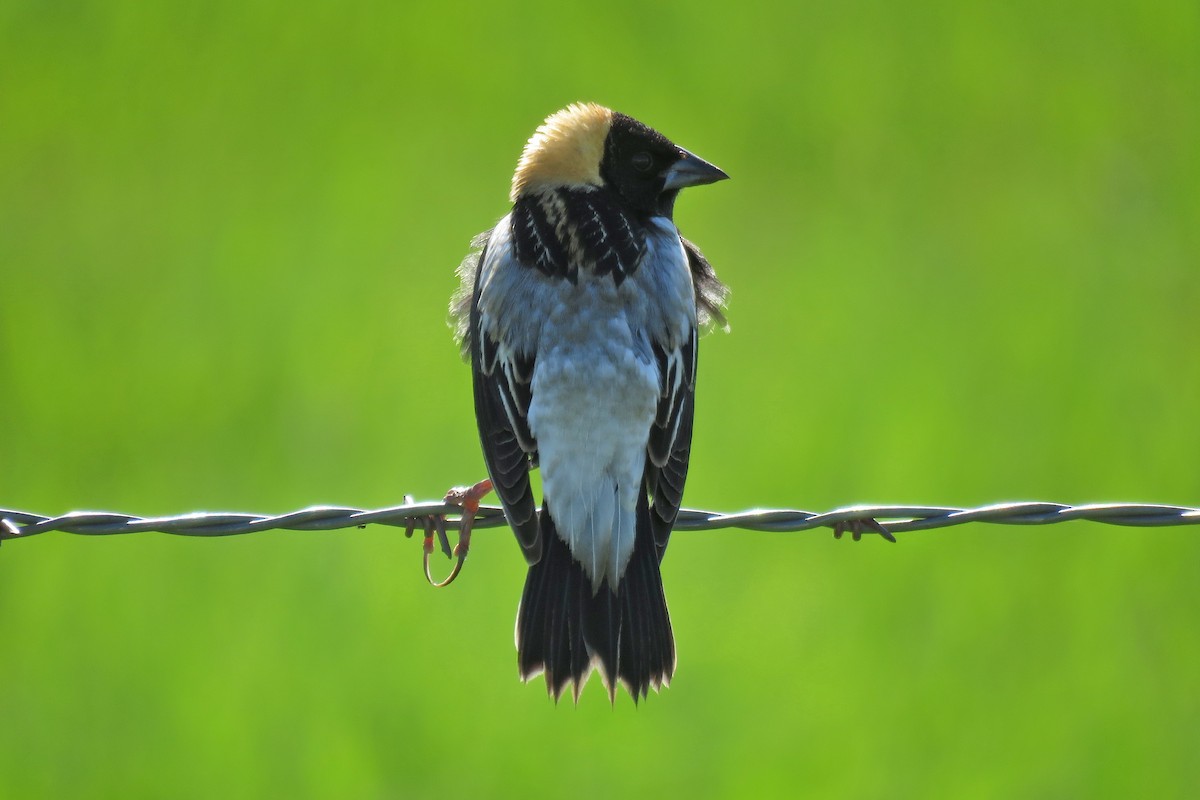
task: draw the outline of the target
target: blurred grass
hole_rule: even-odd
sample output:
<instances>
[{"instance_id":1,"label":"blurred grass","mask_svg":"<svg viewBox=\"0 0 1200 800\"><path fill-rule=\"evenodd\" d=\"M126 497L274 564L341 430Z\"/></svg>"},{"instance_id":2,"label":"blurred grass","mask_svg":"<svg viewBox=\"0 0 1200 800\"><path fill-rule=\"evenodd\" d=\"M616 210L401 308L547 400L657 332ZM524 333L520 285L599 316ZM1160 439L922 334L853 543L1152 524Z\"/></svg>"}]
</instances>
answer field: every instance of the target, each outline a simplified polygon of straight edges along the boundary
<instances>
[{"instance_id":1,"label":"blurred grass","mask_svg":"<svg viewBox=\"0 0 1200 800\"><path fill-rule=\"evenodd\" d=\"M729 171L734 181L685 194L676 216L732 286L732 335L705 339L696 448L687 504L713 509L783 506L821 510L853 502L977 503L1011 499L1200 503L1200 233L1200 14L1192 4L1098 5L1064 1L997 5L836 3L566 7L547 3L472 6L74 3L5 3L0 17L0 505L49 513L94 507L148 514L210 509L283 510L320 502L373 506L432 496L482 475L466 372L444 325L453 272L471 237L504 213L508 179L523 141L542 117L573 99L594 99L635 115ZM1191 796L1197 783L1200 546L1192 529L1127 530L1075 524L1027 530L976 526L854 546L822 535L679 534L664 567L681 659L674 686L636 709L591 687L577 710L516 681L511 634L524 568L504 534L479 535L465 577L449 592L431 592L418 577L418 546L387 529L194 541L153 535L96 539L51 535L0 552L0 797L261 796L605 795L667 791L685 796Z\"/></svg>"}]
</instances>

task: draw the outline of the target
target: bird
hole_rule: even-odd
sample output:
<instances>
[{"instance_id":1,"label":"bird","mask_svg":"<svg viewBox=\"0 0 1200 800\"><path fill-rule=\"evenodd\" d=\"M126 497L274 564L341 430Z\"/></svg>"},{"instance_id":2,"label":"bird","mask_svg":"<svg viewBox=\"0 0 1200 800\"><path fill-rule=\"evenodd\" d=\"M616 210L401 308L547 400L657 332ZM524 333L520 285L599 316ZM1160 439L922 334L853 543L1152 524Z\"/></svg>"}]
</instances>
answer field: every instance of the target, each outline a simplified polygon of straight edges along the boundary
<instances>
[{"instance_id":1,"label":"bird","mask_svg":"<svg viewBox=\"0 0 1200 800\"><path fill-rule=\"evenodd\" d=\"M598 672L613 704L620 684L635 702L671 683L677 655L659 567L680 507L691 451L699 334L713 327L728 328L724 314L728 290L698 248L680 234L672 217L680 190L724 180L726 173L630 116L595 103L574 103L546 118L526 142L511 182L511 211L477 238L457 271L460 283L450 307L462 356L471 364L475 412L488 478L478 487L496 492L528 565L515 631L520 679L527 682L541 673L555 703L570 686L576 704L592 671ZM543 499L539 510L530 481L530 470L540 469Z\"/></svg>"}]
</instances>

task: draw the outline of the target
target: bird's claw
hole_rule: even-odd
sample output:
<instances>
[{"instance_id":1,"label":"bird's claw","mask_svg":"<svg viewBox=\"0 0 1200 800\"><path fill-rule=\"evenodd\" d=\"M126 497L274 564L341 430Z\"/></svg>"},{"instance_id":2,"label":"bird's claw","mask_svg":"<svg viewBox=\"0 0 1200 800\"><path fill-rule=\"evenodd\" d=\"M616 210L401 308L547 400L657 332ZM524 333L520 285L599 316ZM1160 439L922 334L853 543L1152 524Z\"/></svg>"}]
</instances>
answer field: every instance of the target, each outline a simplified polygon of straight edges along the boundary
<instances>
[{"instance_id":1,"label":"bird's claw","mask_svg":"<svg viewBox=\"0 0 1200 800\"><path fill-rule=\"evenodd\" d=\"M460 518L460 529L458 543L451 550L446 529L446 518L444 514L434 514L423 517L410 518L404 534L410 538L419 520L424 525L423 568L427 581L436 588L446 587L456 579L468 554L472 526L482 498L492 491L491 480L484 480L470 487L455 487L447 492L443 502L461 507L463 512ZM448 558L456 558L455 563L449 575L441 581L436 581L431 574L430 557L434 549L433 540L436 533L442 550Z\"/></svg>"},{"instance_id":2,"label":"bird's claw","mask_svg":"<svg viewBox=\"0 0 1200 800\"><path fill-rule=\"evenodd\" d=\"M873 518L855 518L838 522L833 525L833 536L839 540L846 531L850 531L854 541L859 541L864 532L877 533L889 542L896 543L894 535L884 526Z\"/></svg>"}]
</instances>

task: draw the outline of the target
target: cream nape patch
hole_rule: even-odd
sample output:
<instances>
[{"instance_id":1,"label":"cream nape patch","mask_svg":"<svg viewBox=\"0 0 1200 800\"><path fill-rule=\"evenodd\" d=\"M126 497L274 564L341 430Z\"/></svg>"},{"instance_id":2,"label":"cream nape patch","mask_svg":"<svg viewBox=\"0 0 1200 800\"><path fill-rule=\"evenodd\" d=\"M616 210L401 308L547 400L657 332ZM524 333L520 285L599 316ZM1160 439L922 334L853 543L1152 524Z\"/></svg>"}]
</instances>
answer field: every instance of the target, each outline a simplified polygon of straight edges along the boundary
<instances>
[{"instance_id":1,"label":"cream nape patch","mask_svg":"<svg viewBox=\"0 0 1200 800\"><path fill-rule=\"evenodd\" d=\"M513 178L510 201L515 202L521 195L544 188L566 186L599 186L604 184L599 172L606 139L612 123L613 111L595 103L572 104L548 117L536 130L526 144Z\"/></svg>"}]
</instances>

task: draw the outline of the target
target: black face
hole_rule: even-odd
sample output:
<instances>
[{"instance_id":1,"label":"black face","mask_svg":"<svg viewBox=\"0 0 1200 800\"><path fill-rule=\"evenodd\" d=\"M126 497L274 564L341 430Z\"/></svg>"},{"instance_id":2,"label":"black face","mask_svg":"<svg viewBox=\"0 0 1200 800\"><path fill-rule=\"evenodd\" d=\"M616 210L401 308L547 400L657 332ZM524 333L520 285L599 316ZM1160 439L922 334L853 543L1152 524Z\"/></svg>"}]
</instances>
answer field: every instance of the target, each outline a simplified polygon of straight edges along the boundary
<instances>
[{"instance_id":1,"label":"black face","mask_svg":"<svg viewBox=\"0 0 1200 800\"><path fill-rule=\"evenodd\" d=\"M646 216L657 214L670 215L678 190L664 191L664 172L682 157L680 149L661 134L628 116L614 112L612 124L605 143L605 151L600 171L605 182L617 192L629 207Z\"/></svg>"}]
</instances>

